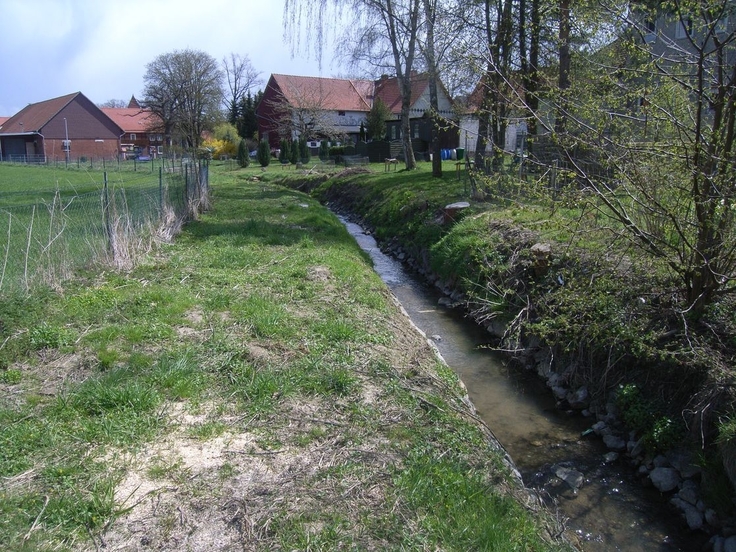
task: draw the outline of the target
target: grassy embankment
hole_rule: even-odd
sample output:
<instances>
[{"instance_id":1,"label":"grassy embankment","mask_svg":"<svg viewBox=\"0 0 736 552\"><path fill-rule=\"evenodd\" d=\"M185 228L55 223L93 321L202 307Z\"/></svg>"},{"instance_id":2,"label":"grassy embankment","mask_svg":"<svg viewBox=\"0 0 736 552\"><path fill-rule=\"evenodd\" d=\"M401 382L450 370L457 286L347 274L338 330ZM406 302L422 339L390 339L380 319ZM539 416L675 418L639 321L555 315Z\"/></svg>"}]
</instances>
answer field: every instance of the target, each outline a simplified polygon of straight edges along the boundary
<instances>
[{"instance_id":1,"label":"grassy embankment","mask_svg":"<svg viewBox=\"0 0 736 552\"><path fill-rule=\"evenodd\" d=\"M276 185L277 169L225 171L212 166L213 210L186 228L173 244L163 244L127 274L96 268L66 283L62 291L39 290L30 295L3 295L0 310L0 548L11 550L74 550L141 546L169 550L263 549L550 550L561 548L543 537L545 514L536 511L517 487L487 431L463 403L464 390L397 309L369 263L338 221L312 198Z\"/></svg>"},{"instance_id":2,"label":"grassy embankment","mask_svg":"<svg viewBox=\"0 0 736 552\"><path fill-rule=\"evenodd\" d=\"M311 191L320 200L361 217L384 244L401 247L446 288L465 293L470 313L482 323L507 330L497 346L515 352L520 362L540 370L552 367L571 390L586 386L593 410L606 412L615 403L619 418L644 441L650 456L683 445L692 449L705 468L702 485L711 503L728 515L733 509L732 491L723 467L731 466L731 477L736 477L736 425L733 360L736 356L736 320L733 297L724 296L700 321L687 320L676 280L666 265L640 253L596 206L594 197L581 194L572 186L552 196L546 189L546 180L530 177L526 183L504 174L478 184L485 201L473 201L468 183L456 177L453 163L446 163L444 180L432 178L428 163L411 173L388 174L379 169L371 174L346 175L325 182L323 177L288 176L281 181L287 186ZM442 208L460 200L469 200L471 207L458 213L451 224L442 223ZM536 250L535 244L549 245Z\"/></svg>"}]
</instances>

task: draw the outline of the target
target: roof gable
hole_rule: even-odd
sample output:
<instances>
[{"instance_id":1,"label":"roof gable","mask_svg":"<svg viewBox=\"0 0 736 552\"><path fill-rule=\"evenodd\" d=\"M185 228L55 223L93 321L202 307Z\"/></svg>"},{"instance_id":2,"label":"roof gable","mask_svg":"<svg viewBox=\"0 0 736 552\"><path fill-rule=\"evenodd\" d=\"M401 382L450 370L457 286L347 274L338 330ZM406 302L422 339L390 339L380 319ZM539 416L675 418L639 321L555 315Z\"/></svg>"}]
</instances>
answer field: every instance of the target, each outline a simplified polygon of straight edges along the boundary
<instances>
[{"instance_id":1,"label":"roof gable","mask_svg":"<svg viewBox=\"0 0 736 552\"><path fill-rule=\"evenodd\" d=\"M81 94L79 91L75 93L44 101L28 105L20 111L8 119L2 126L0 132L5 133L40 133L45 125L65 107Z\"/></svg>"},{"instance_id":2,"label":"roof gable","mask_svg":"<svg viewBox=\"0 0 736 552\"><path fill-rule=\"evenodd\" d=\"M397 115L401 113L401 108L402 100L398 77L389 77L385 76L375 82L375 97L380 98L388 107L392 113ZM413 73L411 79L411 100L410 105L412 108L424 94L428 87L429 82L427 74L421 74Z\"/></svg>"},{"instance_id":3,"label":"roof gable","mask_svg":"<svg viewBox=\"0 0 736 552\"><path fill-rule=\"evenodd\" d=\"M161 122L159 118L149 110L127 107L129 108L101 108L102 112L115 122L125 133L143 133L155 130L161 126Z\"/></svg>"},{"instance_id":4,"label":"roof gable","mask_svg":"<svg viewBox=\"0 0 736 552\"><path fill-rule=\"evenodd\" d=\"M96 138L96 136L86 136L86 133L112 133L118 136L123 132L122 128L84 95L80 92L75 93L28 105L10 118L0 128L0 134L42 134L47 136L59 134L61 124L63 135L76 138ZM62 117L65 122L62 126ZM68 127L65 119L69 121Z\"/></svg>"},{"instance_id":5,"label":"roof gable","mask_svg":"<svg viewBox=\"0 0 736 552\"><path fill-rule=\"evenodd\" d=\"M268 84L274 83L288 103L292 105L303 105L307 103L320 107L326 110L364 112L369 111L372 103L371 96L373 85L372 81L340 79L317 77L307 77L273 74Z\"/></svg>"}]
</instances>

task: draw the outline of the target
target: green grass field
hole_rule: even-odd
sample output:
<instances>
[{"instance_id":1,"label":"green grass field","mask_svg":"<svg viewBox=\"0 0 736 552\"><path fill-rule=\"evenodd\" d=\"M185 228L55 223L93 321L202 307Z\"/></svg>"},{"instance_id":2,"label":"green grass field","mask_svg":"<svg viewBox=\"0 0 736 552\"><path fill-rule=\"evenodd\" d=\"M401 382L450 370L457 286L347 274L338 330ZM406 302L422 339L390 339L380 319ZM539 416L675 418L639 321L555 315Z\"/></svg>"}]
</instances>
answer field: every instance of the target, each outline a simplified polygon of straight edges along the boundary
<instances>
[{"instance_id":1,"label":"green grass field","mask_svg":"<svg viewBox=\"0 0 736 552\"><path fill-rule=\"evenodd\" d=\"M81 170L56 166L31 166L0 164L0 243L0 292L21 289L27 291L38 285L59 285L76 270L92 263L114 261L116 247L124 246L122 237L114 241L116 233L131 240L133 230L158 220L167 201L178 206L184 202L184 181L182 175L165 173L161 180L158 172Z\"/></svg>"},{"instance_id":2,"label":"green grass field","mask_svg":"<svg viewBox=\"0 0 736 552\"><path fill-rule=\"evenodd\" d=\"M44 166L0 164L0 209L20 205L29 205L44 201L51 201L57 192L64 198L102 190L104 183L104 176L107 172L108 186L131 188L139 186L150 186L152 182L158 183L158 169L153 173L149 170L108 170L70 167L68 169L63 166Z\"/></svg>"}]
</instances>

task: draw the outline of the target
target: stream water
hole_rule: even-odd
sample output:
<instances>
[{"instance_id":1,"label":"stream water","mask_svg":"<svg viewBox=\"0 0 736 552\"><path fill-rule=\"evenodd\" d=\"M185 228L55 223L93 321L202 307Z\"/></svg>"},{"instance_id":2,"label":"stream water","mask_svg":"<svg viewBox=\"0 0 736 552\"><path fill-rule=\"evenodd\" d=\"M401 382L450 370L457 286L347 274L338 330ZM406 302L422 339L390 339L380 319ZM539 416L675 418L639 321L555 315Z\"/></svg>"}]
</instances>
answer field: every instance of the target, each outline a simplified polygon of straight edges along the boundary
<instances>
[{"instance_id":1,"label":"stream water","mask_svg":"<svg viewBox=\"0 0 736 552\"><path fill-rule=\"evenodd\" d=\"M390 288L416 325L432 339L448 365L456 372L467 387L469 395L479 414L509 453L528 487L537 489L551 507L565 519L569 535L586 551L667 552L700 550L707 537L690 532L659 492L642 486L624 456L608 464L603 456L608 452L598 438L584 438L581 433L596 421L560 411L547 387L533 374L507 370L500 355L477 346L489 341L489 334L458 312L438 306L439 293L406 272L400 262L382 253L374 240L359 225L343 220L349 232L371 257L376 271ZM554 475L552 467L561 465L585 474L583 485L576 491Z\"/></svg>"}]
</instances>

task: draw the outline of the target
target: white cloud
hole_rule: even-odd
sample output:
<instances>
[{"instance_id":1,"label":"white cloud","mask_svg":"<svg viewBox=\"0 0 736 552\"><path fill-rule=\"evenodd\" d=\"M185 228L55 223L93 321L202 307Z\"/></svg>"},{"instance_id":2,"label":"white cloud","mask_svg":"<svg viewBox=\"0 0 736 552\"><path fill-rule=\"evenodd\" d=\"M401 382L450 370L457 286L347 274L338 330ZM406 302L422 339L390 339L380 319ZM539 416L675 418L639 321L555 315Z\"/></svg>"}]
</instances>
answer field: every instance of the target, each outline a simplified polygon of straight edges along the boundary
<instances>
[{"instance_id":1,"label":"white cloud","mask_svg":"<svg viewBox=\"0 0 736 552\"><path fill-rule=\"evenodd\" d=\"M283 0L267 2L252 0L208 0L204 4L175 0L128 0L124 2L105 0L0 0L2 23L1 43L3 52L13 51L14 55L0 57L0 115L12 115L27 104L78 91L98 103L113 99L128 100L131 95L141 96L146 65L160 54L187 48L204 51L219 61L231 53L248 56L265 81L271 73L330 76L331 68L328 63L320 70L314 60L304 57L292 59L290 46L283 38Z\"/></svg>"}]
</instances>

